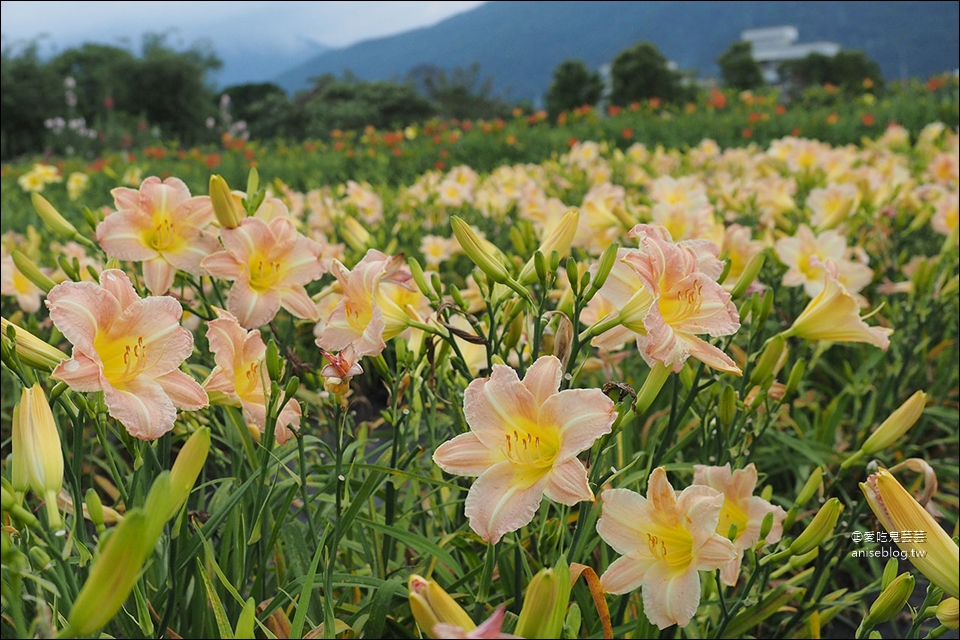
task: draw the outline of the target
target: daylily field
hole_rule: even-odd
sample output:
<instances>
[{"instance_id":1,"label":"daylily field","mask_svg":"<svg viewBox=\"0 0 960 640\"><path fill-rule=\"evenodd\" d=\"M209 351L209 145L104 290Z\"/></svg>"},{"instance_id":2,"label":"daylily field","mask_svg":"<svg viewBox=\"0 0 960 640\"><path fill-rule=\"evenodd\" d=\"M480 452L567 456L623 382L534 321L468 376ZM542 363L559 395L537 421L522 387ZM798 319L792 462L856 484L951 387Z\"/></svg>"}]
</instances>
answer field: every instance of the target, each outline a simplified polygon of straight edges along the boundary
<instances>
[{"instance_id":1,"label":"daylily field","mask_svg":"<svg viewBox=\"0 0 960 640\"><path fill-rule=\"evenodd\" d=\"M763 95L711 93L710 102L669 110L651 102L604 114L579 109L551 125L542 114L520 114L508 122L434 122L397 131L336 132L325 142L259 144L226 137L216 150L159 145L100 156L28 159L2 168L2 637L530 638L955 637L958 621L958 346L960 162L956 78L887 104L860 101L797 114Z\"/></svg>"}]
</instances>

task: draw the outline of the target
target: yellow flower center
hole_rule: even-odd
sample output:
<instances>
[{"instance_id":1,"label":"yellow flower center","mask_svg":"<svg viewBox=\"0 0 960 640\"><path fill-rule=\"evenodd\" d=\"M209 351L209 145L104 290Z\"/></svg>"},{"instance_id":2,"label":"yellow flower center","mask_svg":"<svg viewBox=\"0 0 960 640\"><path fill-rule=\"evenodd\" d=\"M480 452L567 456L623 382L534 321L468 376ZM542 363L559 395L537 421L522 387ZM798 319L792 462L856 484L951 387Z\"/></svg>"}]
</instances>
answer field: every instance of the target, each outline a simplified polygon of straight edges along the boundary
<instances>
[{"instance_id":1,"label":"yellow flower center","mask_svg":"<svg viewBox=\"0 0 960 640\"><path fill-rule=\"evenodd\" d=\"M681 526L676 524L668 526L655 524L649 528L646 534L649 552L655 557L664 561L672 572L683 573L689 568L692 561L692 555L693 539L689 532Z\"/></svg>"},{"instance_id":2,"label":"yellow flower center","mask_svg":"<svg viewBox=\"0 0 960 640\"><path fill-rule=\"evenodd\" d=\"M142 336L126 336L121 339L112 339L102 334L98 334L94 344L103 364L103 373L114 387L119 388L126 382L137 377L148 367L147 356L147 350Z\"/></svg>"},{"instance_id":3,"label":"yellow flower center","mask_svg":"<svg viewBox=\"0 0 960 640\"><path fill-rule=\"evenodd\" d=\"M746 514L740 507L740 505L726 497L725 499L720 514L716 533L726 538L730 532L731 526L736 526L736 534L732 540L737 540L745 531L748 525L748 519Z\"/></svg>"},{"instance_id":4,"label":"yellow flower center","mask_svg":"<svg viewBox=\"0 0 960 640\"><path fill-rule=\"evenodd\" d=\"M520 426L505 434L505 445L500 449L508 459L515 464L522 467L545 468L552 467L559 448L559 443L556 438L547 433L537 425L530 424L526 430Z\"/></svg>"},{"instance_id":5,"label":"yellow flower center","mask_svg":"<svg viewBox=\"0 0 960 640\"><path fill-rule=\"evenodd\" d=\"M146 240L146 244L152 248L159 251L172 249L179 238L172 220L166 213L155 214L153 219L152 228Z\"/></svg>"},{"instance_id":6,"label":"yellow flower center","mask_svg":"<svg viewBox=\"0 0 960 640\"><path fill-rule=\"evenodd\" d=\"M249 363L247 367L235 371L235 389L238 397L245 399L262 391L262 381L260 371L260 361Z\"/></svg>"},{"instance_id":7,"label":"yellow flower center","mask_svg":"<svg viewBox=\"0 0 960 640\"><path fill-rule=\"evenodd\" d=\"M250 262L250 284L253 289L260 293L271 289L275 287L279 281L281 276L281 262L273 260L259 252L256 252Z\"/></svg>"},{"instance_id":8,"label":"yellow flower center","mask_svg":"<svg viewBox=\"0 0 960 640\"><path fill-rule=\"evenodd\" d=\"M698 278L694 278L672 296L662 296L659 300L659 310L665 323L672 326L677 324L689 317L698 313L702 304L702 291L703 287Z\"/></svg>"}]
</instances>

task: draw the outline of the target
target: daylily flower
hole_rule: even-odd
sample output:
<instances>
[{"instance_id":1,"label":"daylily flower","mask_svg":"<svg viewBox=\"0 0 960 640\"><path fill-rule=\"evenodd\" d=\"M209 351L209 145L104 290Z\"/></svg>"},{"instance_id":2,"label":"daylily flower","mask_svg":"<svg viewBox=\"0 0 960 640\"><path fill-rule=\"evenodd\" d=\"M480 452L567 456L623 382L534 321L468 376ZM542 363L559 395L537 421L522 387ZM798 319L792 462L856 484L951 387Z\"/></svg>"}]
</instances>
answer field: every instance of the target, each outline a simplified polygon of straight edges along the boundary
<instances>
[{"instance_id":1,"label":"daylily flower","mask_svg":"<svg viewBox=\"0 0 960 640\"><path fill-rule=\"evenodd\" d=\"M245 329L255 329L271 321L282 306L296 317L316 321L316 307L303 286L323 276L324 268L320 260L322 249L320 244L301 235L288 218L276 218L267 223L257 217L247 217L237 228L221 230L221 237L225 250L213 254L202 260L201 267L212 276L235 281L228 294L227 307Z\"/></svg>"},{"instance_id":2,"label":"daylily flower","mask_svg":"<svg viewBox=\"0 0 960 640\"><path fill-rule=\"evenodd\" d=\"M500 605L489 618L469 631L457 625L441 622L434 625L431 637L457 639L509 639L522 637L501 632L505 614L505 605Z\"/></svg>"},{"instance_id":3,"label":"daylily flower","mask_svg":"<svg viewBox=\"0 0 960 640\"><path fill-rule=\"evenodd\" d=\"M823 289L824 273L822 266L828 259L833 261L837 269L837 276L850 293L856 294L873 280L873 271L864 264L846 259L848 251L845 237L835 230L831 230L815 235L811 229L805 225L800 225L794 237L782 238L775 243L775 250L778 257L789 268L783 278L783 286L796 286L803 285L806 294L813 298Z\"/></svg>"},{"instance_id":4,"label":"daylily flower","mask_svg":"<svg viewBox=\"0 0 960 640\"><path fill-rule=\"evenodd\" d=\"M74 390L82 392L103 392L109 414L121 422L132 436L145 440L154 440L173 428L177 409L197 410L208 405L208 395L195 380L178 368L193 350L193 335L179 324L183 307L170 296L150 296L141 300L124 271L109 269L101 273L99 285L88 282L67 282L59 284L50 291L46 302L53 323L73 345L72 358L61 362L50 375L54 379L64 381Z\"/></svg>"},{"instance_id":5,"label":"daylily flower","mask_svg":"<svg viewBox=\"0 0 960 640\"><path fill-rule=\"evenodd\" d=\"M666 228L638 224L630 233L641 240L641 250L627 252L623 260L635 270L644 287L654 298L643 320L645 334L638 334L637 343L643 358L652 368L658 361L678 372L688 357L692 356L718 370L739 375L740 370L730 357L696 335L704 334L716 337L734 334L740 327L739 316L729 294L716 281L722 270L722 264L717 258L719 248L711 241L699 240L673 243Z\"/></svg>"},{"instance_id":6,"label":"daylily flower","mask_svg":"<svg viewBox=\"0 0 960 640\"><path fill-rule=\"evenodd\" d=\"M745 468L731 472L729 463L721 467L717 466L694 465L694 484L708 486L724 494L724 500L719 519L716 533L726 538L732 526L736 526L736 533L733 542L737 556L735 560L721 567L721 580L730 587L737 583L744 550L754 546L759 541L762 524L767 513L773 513L773 525L763 542L767 544L777 543L782 535L782 522L786 515L785 511L760 497L753 495L758 479L755 466L752 462Z\"/></svg>"},{"instance_id":7,"label":"daylily flower","mask_svg":"<svg viewBox=\"0 0 960 640\"><path fill-rule=\"evenodd\" d=\"M36 313L40 308L41 302L44 295L44 291L21 273L14 262L13 257L4 251L0 257L0 294L15 297L19 308L28 313Z\"/></svg>"},{"instance_id":8,"label":"daylily flower","mask_svg":"<svg viewBox=\"0 0 960 640\"><path fill-rule=\"evenodd\" d=\"M492 545L508 532L517 530L532 520L544 496L568 506L594 497L588 484L586 468L576 456L591 446L597 438L609 432L616 415L613 402L598 389L558 391L562 374L561 362L553 356L542 356L530 367L521 382L513 368L494 364L491 377L472 381L464 395L464 415L471 430L441 445L433 456L435 462L447 473L477 477L466 498L465 512L474 531Z\"/></svg>"},{"instance_id":9,"label":"daylily flower","mask_svg":"<svg viewBox=\"0 0 960 640\"><path fill-rule=\"evenodd\" d=\"M602 514L597 524L597 530L603 540L623 556L613 562L601 577L601 584L607 593L625 594L641 586L645 612L650 621L662 629L674 624L681 626L688 624L699 606L701 589L698 571L720 569L737 558L733 543L716 533L724 499L723 494L705 485L692 485L677 495L667 479L665 469L661 466L651 473L646 498L628 489L609 489L601 494Z\"/></svg>"},{"instance_id":10,"label":"daylily flower","mask_svg":"<svg viewBox=\"0 0 960 640\"><path fill-rule=\"evenodd\" d=\"M111 190L117 211L109 215L98 225L96 233L97 240L109 256L122 260L143 262L145 284L153 295L162 295L171 288L177 269L200 276L200 264L203 259L220 248L216 237L204 228L214 220L214 212L208 196L191 197L187 185L177 178L168 178L162 182L156 177L149 177L142 182L139 190L123 187Z\"/></svg>"},{"instance_id":11,"label":"daylily flower","mask_svg":"<svg viewBox=\"0 0 960 640\"><path fill-rule=\"evenodd\" d=\"M318 330L317 344L322 350L339 351L352 344L357 359L366 355L378 355L385 347L386 341L398 336L408 328L407 320L411 319L410 308L415 315L426 300L411 283L412 275L401 256L388 256L371 248L353 270L349 270L338 261L334 261L332 271L342 289L342 297L330 315Z\"/></svg>"},{"instance_id":12,"label":"daylily flower","mask_svg":"<svg viewBox=\"0 0 960 640\"><path fill-rule=\"evenodd\" d=\"M843 342L863 342L879 347L885 351L889 345L889 336L894 331L888 328L868 326L859 314L859 304L838 279L836 266L830 259L821 265L824 273L824 287L810 302L784 336L797 336L811 341L824 340Z\"/></svg>"},{"instance_id":13,"label":"daylily flower","mask_svg":"<svg viewBox=\"0 0 960 640\"><path fill-rule=\"evenodd\" d=\"M231 313L216 308L217 319L207 322L207 339L216 364L204 386L205 390L211 394L218 392L226 396L227 404L239 404L242 408L245 420L255 425L262 433L266 425L266 398L265 391L269 386L264 359L266 347L259 330L246 331ZM283 445L292 435L292 431L298 431L302 412L298 402L292 398L284 407L277 419L275 427L276 442Z\"/></svg>"}]
</instances>

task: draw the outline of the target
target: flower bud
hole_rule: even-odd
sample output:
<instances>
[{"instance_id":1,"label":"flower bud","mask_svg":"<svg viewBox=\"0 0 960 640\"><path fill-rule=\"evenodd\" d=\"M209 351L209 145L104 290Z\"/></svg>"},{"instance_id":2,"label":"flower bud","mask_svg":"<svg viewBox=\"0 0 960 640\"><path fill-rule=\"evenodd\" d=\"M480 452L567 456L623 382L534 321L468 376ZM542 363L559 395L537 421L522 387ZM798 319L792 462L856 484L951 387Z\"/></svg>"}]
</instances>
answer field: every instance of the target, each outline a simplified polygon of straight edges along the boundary
<instances>
[{"instance_id":1,"label":"flower bud","mask_svg":"<svg viewBox=\"0 0 960 640\"><path fill-rule=\"evenodd\" d=\"M569 567L561 558L554 567L541 569L533 578L527 588L522 609L520 613L515 632L518 636L525 638L560 638L563 624L569 602L571 589L571 579Z\"/></svg>"},{"instance_id":2,"label":"flower bud","mask_svg":"<svg viewBox=\"0 0 960 640\"><path fill-rule=\"evenodd\" d=\"M433 299L437 296L427 283L426 277L421 266L414 256L407 257L407 263L410 269L413 279L420 291L424 296Z\"/></svg>"},{"instance_id":3,"label":"flower bud","mask_svg":"<svg viewBox=\"0 0 960 640\"><path fill-rule=\"evenodd\" d=\"M647 410L652 405L669 376L671 372L671 368L658 361L647 375L641 388L638 393L634 406L637 414L641 414Z\"/></svg>"},{"instance_id":4,"label":"flower bud","mask_svg":"<svg viewBox=\"0 0 960 640\"><path fill-rule=\"evenodd\" d=\"M786 398L795 393L804 375L806 365L805 360L800 359L796 362L790 372L787 383L784 389L782 397Z\"/></svg>"},{"instance_id":5,"label":"flower bud","mask_svg":"<svg viewBox=\"0 0 960 640\"><path fill-rule=\"evenodd\" d=\"M356 251L361 252L366 251L370 245L371 237L368 231L355 219L347 215L341 222L340 235L346 244Z\"/></svg>"},{"instance_id":6,"label":"flower bud","mask_svg":"<svg viewBox=\"0 0 960 640\"><path fill-rule=\"evenodd\" d=\"M866 455L872 455L892 445L918 421L926 404L927 395L921 390L915 393L897 409L870 435L857 452L842 464L840 468L847 468Z\"/></svg>"},{"instance_id":7,"label":"flower bud","mask_svg":"<svg viewBox=\"0 0 960 640\"><path fill-rule=\"evenodd\" d=\"M554 227L548 237L540 244L538 251L542 253L545 258L555 251L562 257L567 255L570 251L570 247L576 233L579 222L579 209L571 208ZM521 271L518 280L521 284L529 284L535 281L535 256L529 260Z\"/></svg>"},{"instance_id":8,"label":"flower bud","mask_svg":"<svg viewBox=\"0 0 960 640\"><path fill-rule=\"evenodd\" d=\"M820 490L822 483L823 475L823 471L822 467L818 466L811 473L801 490L798 494L794 504L798 507L802 507Z\"/></svg>"},{"instance_id":9,"label":"flower bud","mask_svg":"<svg viewBox=\"0 0 960 640\"><path fill-rule=\"evenodd\" d=\"M862 628L868 628L887 621L891 619L899 613L907 602L914 589L915 579L911 573L903 573L890 583L871 606L867 615L863 620Z\"/></svg>"},{"instance_id":10,"label":"flower bud","mask_svg":"<svg viewBox=\"0 0 960 640\"><path fill-rule=\"evenodd\" d=\"M38 266L28 257L20 251L15 249L11 254L14 263L16 267L25 278L42 290L47 294L57 284L42 272Z\"/></svg>"},{"instance_id":11,"label":"flower bud","mask_svg":"<svg viewBox=\"0 0 960 640\"><path fill-rule=\"evenodd\" d=\"M619 247L618 243L613 243L605 249L600 258L596 272L591 282L586 296L588 301L602 288L616 263Z\"/></svg>"},{"instance_id":12,"label":"flower bud","mask_svg":"<svg viewBox=\"0 0 960 640\"><path fill-rule=\"evenodd\" d=\"M87 490L85 497L85 505L89 518L97 530L98 534L102 535L105 528L104 509L98 493L92 487Z\"/></svg>"},{"instance_id":13,"label":"flower bud","mask_svg":"<svg viewBox=\"0 0 960 640\"><path fill-rule=\"evenodd\" d=\"M884 568L881 583L881 591L885 590L897 577L899 569L899 561L895 558L890 558Z\"/></svg>"},{"instance_id":14,"label":"flower bud","mask_svg":"<svg viewBox=\"0 0 960 640\"><path fill-rule=\"evenodd\" d=\"M408 596L411 610L418 625L425 636L432 638L436 638L433 631L436 623L446 623L460 627L468 632L477 627L461 606L434 581L415 574L408 579Z\"/></svg>"},{"instance_id":15,"label":"flower bud","mask_svg":"<svg viewBox=\"0 0 960 640\"><path fill-rule=\"evenodd\" d=\"M725 429L729 429L735 419L737 408L737 391L730 385L724 385L720 395L718 410L718 415L720 423Z\"/></svg>"},{"instance_id":16,"label":"flower bud","mask_svg":"<svg viewBox=\"0 0 960 640\"><path fill-rule=\"evenodd\" d=\"M785 344L785 338L778 334L769 340L766 346L760 356L756 361L750 379L750 383L758 385L765 386L772 381L774 370L784 350Z\"/></svg>"},{"instance_id":17,"label":"flower bud","mask_svg":"<svg viewBox=\"0 0 960 640\"><path fill-rule=\"evenodd\" d=\"M0 320L2 327L2 339L9 340L9 327L13 328L16 341L16 353L21 362L33 368L49 372L53 370L61 361L68 358L67 354L45 342L24 329L4 318Z\"/></svg>"},{"instance_id":18,"label":"flower bud","mask_svg":"<svg viewBox=\"0 0 960 640\"><path fill-rule=\"evenodd\" d=\"M12 443L14 473L10 474L15 478L21 478L24 470L30 486L37 495L43 498L46 504L49 527L60 529L60 517L57 505L57 496L63 483L63 456L60 438L54 418L41 386L37 383L30 389L23 388L20 402L15 406L13 414Z\"/></svg>"},{"instance_id":19,"label":"flower bud","mask_svg":"<svg viewBox=\"0 0 960 640\"><path fill-rule=\"evenodd\" d=\"M804 531L794 540L789 549L792 555L801 555L809 552L820 545L822 541L832 534L838 519L844 508L842 503L836 498L832 498L824 504Z\"/></svg>"},{"instance_id":20,"label":"flower bud","mask_svg":"<svg viewBox=\"0 0 960 640\"><path fill-rule=\"evenodd\" d=\"M960 603L956 597L951 597L943 600L936 608L936 616L943 626L955 631L960 627L960 611L957 610Z\"/></svg>"},{"instance_id":21,"label":"flower bud","mask_svg":"<svg viewBox=\"0 0 960 640\"><path fill-rule=\"evenodd\" d=\"M283 373L283 364L279 353L279 349L274 339L270 339L267 345L265 360L269 377L271 381L278 381L282 379Z\"/></svg>"},{"instance_id":22,"label":"flower bud","mask_svg":"<svg viewBox=\"0 0 960 640\"><path fill-rule=\"evenodd\" d=\"M211 433L209 427L201 427L191 435L181 449L170 471L170 486L172 502L166 518L168 520L174 517L188 498L205 463L210 449Z\"/></svg>"},{"instance_id":23,"label":"flower bud","mask_svg":"<svg viewBox=\"0 0 960 640\"><path fill-rule=\"evenodd\" d=\"M451 223L455 235L461 247L467 255L493 282L506 283L510 277L504 266L497 258L494 252L489 251L475 231L463 220L457 216L453 216Z\"/></svg>"},{"instance_id":24,"label":"flower bud","mask_svg":"<svg viewBox=\"0 0 960 640\"><path fill-rule=\"evenodd\" d=\"M77 229L58 212L51 203L38 193L35 192L31 194L31 200L34 208L46 227L59 236L68 239L74 239L78 234Z\"/></svg>"},{"instance_id":25,"label":"flower bud","mask_svg":"<svg viewBox=\"0 0 960 640\"><path fill-rule=\"evenodd\" d=\"M765 252L759 252L751 258L745 266L731 292L731 299L738 299L744 295L750 286L756 279L760 272L765 262Z\"/></svg>"},{"instance_id":26,"label":"flower bud","mask_svg":"<svg viewBox=\"0 0 960 640\"><path fill-rule=\"evenodd\" d=\"M211 201L216 217L223 229L236 229L246 216L246 212L238 205L230 188L222 176L214 174L209 179L209 192Z\"/></svg>"},{"instance_id":27,"label":"flower bud","mask_svg":"<svg viewBox=\"0 0 960 640\"><path fill-rule=\"evenodd\" d=\"M579 271L577 262L571 257L565 261L565 267L567 274L567 278L574 293L578 292L579 278Z\"/></svg>"},{"instance_id":28,"label":"flower bud","mask_svg":"<svg viewBox=\"0 0 960 640\"><path fill-rule=\"evenodd\" d=\"M94 562L89 575L74 603L68 618L68 628L62 631L63 637L90 635L110 621L123 605L138 578L145 560L153 550L153 545L143 544L148 532L148 520L143 510L138 508L127 512L124 519L107 538Z\"/></svg>"}]
</instances>

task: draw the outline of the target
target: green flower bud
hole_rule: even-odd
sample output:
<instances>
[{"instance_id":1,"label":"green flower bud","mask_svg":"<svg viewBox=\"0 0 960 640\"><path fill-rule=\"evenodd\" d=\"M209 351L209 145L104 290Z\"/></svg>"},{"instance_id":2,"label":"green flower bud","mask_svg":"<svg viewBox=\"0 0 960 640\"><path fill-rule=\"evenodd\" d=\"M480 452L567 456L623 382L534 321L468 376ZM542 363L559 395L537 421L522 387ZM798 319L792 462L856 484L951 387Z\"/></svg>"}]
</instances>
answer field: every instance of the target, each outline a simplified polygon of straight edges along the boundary
<instances>
[{"instance_id":1,"label":"green flower bud","mask_svg":"<svg viewBox=\"0 0 960 640\"><path fill-rule=\"evenodd\" d=\"M863 621L862 627L866 629L889 620L896 616L903 608L914 590L915 582L914 576L909 573L903 573L890 583L871 606L867 615Z\"/></svg>"},{"instance_id":2,"label":"green flower bud","mask_svg":"<svg viewBox=\"0 0 960 640\"><path fill-rule=\"evenodd\" d=\"M792 555L800 555L806 553L819 546L821 542L832 534L838 519L844 508L842 503L836 498L832 498L824 504L804 531L794 540L789 549Z\"/></svg>"},{"instance_id":3,"label":"green flower bud","mask_svg":"<svg viewBox=\"0 0 960 640\"><path fill-rule=\"evenodd\" d=\"M764 264L766 256L764 252L760 252L753 256L744 268L731 292L732 299L738 299L744 295L751 284L755 281L761 270Z\"/></svg>"},{"instance_id":4,"label":"green flower bud","mask_svg":"<svg viewBox=\"0 0 960 640\"><path fill-rule=\"evenodd\" d=\"M239 205L226 181L219 175L211 175L209 182L209 192L212 206L217 219L223 229L236 229L247 215Z\"/></svg>"},{"instance_id":5,"label":"green flower bud","mask_svg":"<svg viewBox=\"0 0 960 640\"><path fill-rule=\"evenodd\" d=\"M46 276L32 260L24 254L18 250L14 249L11 254L14 264L21 274L31 282L47 294L56 284L53 280Z\"/></svg>"},{"instance_id":6,"label":"green flower bud","mask_svg":"<svg viewBox=\"0 0 960 640\"><path fill-rule=\"evenodd\" d=\"M69 239L74 239L78 234L77 228L68 221L42 196L35 192L31 194L31 200L34 208L46 227L59 236Z\"/></svg>"},{"instance_id":7,"label":"green flower bud","mask_svg":"<svg viewBox=\"0 0 960 640\"><path fill-rule=\"evenodd\" d=\"M519 636L525 638L556 638L560 637L570 598L571 586L570 570L564 559L560 559L554 567L541 569L531 581L526 590L523 607L520 613L515 632Z\"/></svg>"},{"instance_id":8,"label":"green flower bud","mask_svg":"<svg viewBox=\"0 0 960 640\"><path fill-rule=\"evenodd\" d=\"M756 385L760 385L766 389L772 381L774 370L783 353L785 345L785 338L779 334L769 340L765 348L755 363L750 378L750 383Z\"/></svg>"},{"instance_id":9,"label":"green flower bud","mask_svg":"<svg viewBox=\"0 0 960 640\"><path fill-rule=\"evenodd\" d=\"M497 258L494 252L489 251L475 231L461 218L454 216L451 222L454 233L461 247L467 255L493 282L504 283L509 281L510 277L504 266Z\"/></svg>"}]
</instances>

